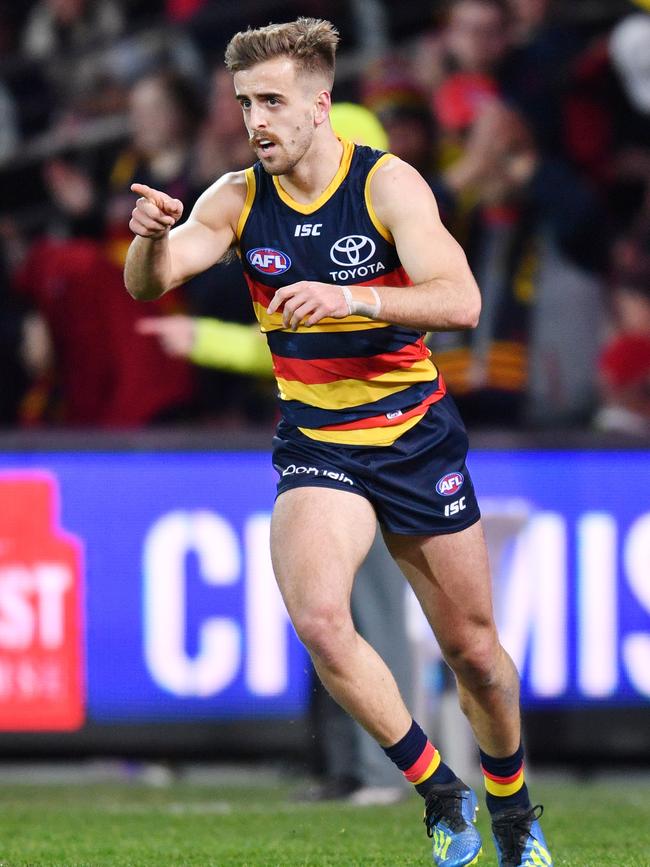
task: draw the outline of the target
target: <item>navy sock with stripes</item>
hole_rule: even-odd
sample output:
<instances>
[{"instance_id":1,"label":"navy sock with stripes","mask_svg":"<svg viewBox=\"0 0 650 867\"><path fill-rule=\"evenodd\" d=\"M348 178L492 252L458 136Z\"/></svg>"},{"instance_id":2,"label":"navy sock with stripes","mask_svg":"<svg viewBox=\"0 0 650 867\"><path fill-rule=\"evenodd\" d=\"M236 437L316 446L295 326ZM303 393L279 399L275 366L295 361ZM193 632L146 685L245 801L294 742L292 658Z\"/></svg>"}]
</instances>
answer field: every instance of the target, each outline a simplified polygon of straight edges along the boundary
<instances>
[{"instance_id":1,"label":"navy sock with stripes","mask_svg":"<svg viewBox=\"0 0 650 867\"><path fill-rule=\"evenodd\" d=\"M483 772L486 789L486 802L489 812L493 814L502 810L517 807L527 808L531 806L528 790L524 778L524 753L522 745L512 756L500 758L493 757L480 750L481 767Z\"/></svg>"},{"instance_id":2,"label":"navy sock with stripes","mask_svg":"<svg viewBox=\"0 0 650 867\"><path fill-rule=\"evenodd\" d=\"M418 793L425 797L432 785L451 782L457 778L454 772L445 764L441 760L440 755L414 719L410 728L402 739L392 746L384 748L384 752L397 766L408 780L414 784Z\"/></svg>"}]
</instances>

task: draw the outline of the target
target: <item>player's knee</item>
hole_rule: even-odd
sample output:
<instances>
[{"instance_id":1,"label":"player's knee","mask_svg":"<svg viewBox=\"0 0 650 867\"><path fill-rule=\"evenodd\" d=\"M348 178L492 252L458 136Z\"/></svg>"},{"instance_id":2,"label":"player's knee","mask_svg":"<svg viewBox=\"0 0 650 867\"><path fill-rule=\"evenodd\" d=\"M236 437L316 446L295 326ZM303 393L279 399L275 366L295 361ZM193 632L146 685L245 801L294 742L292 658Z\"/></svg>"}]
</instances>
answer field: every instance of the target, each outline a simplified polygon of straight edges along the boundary
<instances>
[{"instance_id":1,"label":"player's knee","mask_svg":"<svg viewBox=\"0 0 650 867\"><path fill-rule=\"evenodd\" d=\"M500 651L500 646L496 635L487 630L482 634L474 637L462 643L456 643L445 650L445 659L461 682L469 687L483 687L490 686L494 681L499 667Z\"/></svg>"},{"instance_id":2,"label":"player's knee","mask_svg":"<svg viewBox=\"0 0 650 867\"><path fill-rule=\"evenodd\" d=\"M349 612L338 607L323 605L323 606L304 611L295 617L293 623L299 637L311 654L317 656L327 664L333 664L346 656L348 639L354 634L354 629Z\"/></svg>"}]
</instances>

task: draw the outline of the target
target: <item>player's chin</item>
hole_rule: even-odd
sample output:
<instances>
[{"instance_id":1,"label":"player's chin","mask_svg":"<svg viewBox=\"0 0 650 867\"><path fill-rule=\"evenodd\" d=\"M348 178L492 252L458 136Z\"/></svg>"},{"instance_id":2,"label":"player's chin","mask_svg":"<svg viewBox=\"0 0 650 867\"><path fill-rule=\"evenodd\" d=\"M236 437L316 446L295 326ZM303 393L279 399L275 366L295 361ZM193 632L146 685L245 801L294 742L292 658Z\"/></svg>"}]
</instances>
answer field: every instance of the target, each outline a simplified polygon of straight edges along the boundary
<instances>
[{"instance_id":1,"label":"player's chin","mask_svg":"<svg viewBox=\"0 0 650 867\"><path fill-rule=\"evenodd\" d=\"M263 167L268 174L273 175L278 175L285 174L291 170L294 166L296 162L281 157L277 154L266 155L262 154L261 156L261 160Z\"/></svg>"},{"instance_id":2,"label":"player's chin","mask_svg":"<svg viewBox=\"0 0 650 867\"><path fill-rule=\"evenodd\" d=\"M267 160L263 160L262 163L264 169L268 174L277 176L284 174L288 171L288 167L286 165L278 163L274 163Z\"/></svg>"}]
</instances>

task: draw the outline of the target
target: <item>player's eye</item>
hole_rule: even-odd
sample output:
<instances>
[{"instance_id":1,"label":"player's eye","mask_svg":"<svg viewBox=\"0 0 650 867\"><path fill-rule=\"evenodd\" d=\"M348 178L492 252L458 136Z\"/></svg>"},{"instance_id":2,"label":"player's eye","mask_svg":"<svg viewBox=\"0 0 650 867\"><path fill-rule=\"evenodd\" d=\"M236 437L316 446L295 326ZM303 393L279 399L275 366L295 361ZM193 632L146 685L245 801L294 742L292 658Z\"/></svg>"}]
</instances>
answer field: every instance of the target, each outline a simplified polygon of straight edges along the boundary
<instances>
[{"instance_id":1,"label":"player's eye","mask_svg":"<svg viewBox=\"0 0 650 867\"><path fill-rule=\"evenodd\" d=\"M246 110L250 109L251 105L251 101L246 99L243 99L239 101L242 108L242 109Z\"/></svg>"},{"instance_id":2,"label":"player's eye","mask_svg":"<svg viewBox=\"0 0 650 867\"><path fill-rule=\"evenodd\" d=\"M272 96L267 99L269 105L277 105L279 104L279 100L275 97Z\"/></svg>"}]
</instances>

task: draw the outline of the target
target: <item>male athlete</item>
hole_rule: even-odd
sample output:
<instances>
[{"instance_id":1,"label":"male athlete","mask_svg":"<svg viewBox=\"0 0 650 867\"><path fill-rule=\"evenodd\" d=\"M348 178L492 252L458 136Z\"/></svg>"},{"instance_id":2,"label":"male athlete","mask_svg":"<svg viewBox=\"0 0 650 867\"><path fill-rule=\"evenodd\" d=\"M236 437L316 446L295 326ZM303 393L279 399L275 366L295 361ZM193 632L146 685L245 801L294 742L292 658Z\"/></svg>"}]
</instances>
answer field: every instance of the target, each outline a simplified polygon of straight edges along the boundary
<instances>
[{"instance_id":1,"label":"male athlete","mask_svg":"<svg viewBox=\"0 0 650 867\"><path fill-rule=\"evenodd\" d=\"M482 843L475 826L476 794L455 775L409 713L383 660L356 632L350 613L350 595L355 574L372 542L378 519L391 553L413 587L457 682L461 705L470 722L479 747L500 867L553 864L524 781L520 726L518 676L497 635L492 613L490 577L478 506L466 465L467 439L461 420L423 341L424 331L474 328L480 311L480 294L461 249L442 226L430 188L412 167L389 155L338 139L328 121L338 36L330 22L301 18L294 22L240 32L230 42L225 55L257 162L251 169L224 175L202 194L185 224L171 231L182 215L182 203L156 190L134 183L138 199L129 225L135 235L125 265L125 286L138 301L154 299L216 263L234 245L239 251L258 320L268 339L278 383L282 417L274 441L273 461L280 477L271 530L272 559L278 583L293 623L329 693L373 736L425 800L425 821L435 864L451 867L476 863Z\"/></svg>"}]
</instances>

